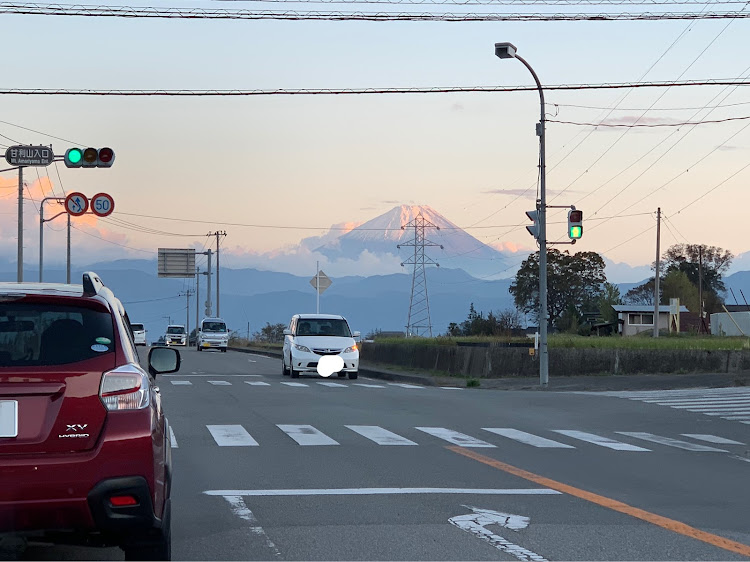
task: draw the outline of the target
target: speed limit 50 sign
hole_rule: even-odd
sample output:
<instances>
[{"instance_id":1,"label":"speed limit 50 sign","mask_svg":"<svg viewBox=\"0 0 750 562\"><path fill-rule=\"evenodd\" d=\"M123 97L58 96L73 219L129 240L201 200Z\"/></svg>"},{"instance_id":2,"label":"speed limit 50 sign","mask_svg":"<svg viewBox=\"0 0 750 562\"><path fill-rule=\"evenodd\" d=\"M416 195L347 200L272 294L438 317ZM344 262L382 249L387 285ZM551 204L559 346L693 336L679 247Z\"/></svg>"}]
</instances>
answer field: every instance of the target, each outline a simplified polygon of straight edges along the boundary
<instances>
[{"instance_id":1,"label":"speed limit 50 sign","mask_svg":"<svg viewBox=\"0 0 750 562\"><path fill-rule=\"evenodd\" d=\"M91 200L91 211L96 215L100 217L105 217L109 215L113 212L115 204L112 196L106 193L97 193Z\"/></svg>"}]
</instances>

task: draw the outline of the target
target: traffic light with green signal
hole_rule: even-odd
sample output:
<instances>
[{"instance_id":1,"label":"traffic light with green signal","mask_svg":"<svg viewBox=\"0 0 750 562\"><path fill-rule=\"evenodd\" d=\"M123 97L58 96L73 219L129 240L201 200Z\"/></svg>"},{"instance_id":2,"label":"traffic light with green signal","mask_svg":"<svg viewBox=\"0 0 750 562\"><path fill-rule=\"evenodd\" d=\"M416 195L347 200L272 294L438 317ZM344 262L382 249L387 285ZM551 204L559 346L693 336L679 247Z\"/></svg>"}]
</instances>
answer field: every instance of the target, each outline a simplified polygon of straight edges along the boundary
<instances>
[{"instance_id":1,"label":"traffic light with green signal","mask_svg":"<svg viewBox=\"0 0 750 562\"><path fill-rule=\"evenodd\" d=\"M112 166L115 159L115 152L110 148L106 147L101 149L91 148L82 149L78 148L71 148L66 151L64 158L65 165L69 168L80 168L78 167L91 168L96 167L103 168L107 168Z\"/></svg>"},{"instance_id":2,"label":"traffic light with green signal","mask_svg":"<svg viewBox=\"0 0 750 562\"><path fill-rule=\"evenodd\" d=\"M574 242L582 237L583 229L582 222L583 214L581 210L571 209L568 214L568 235L570 239L574 241Z\"/></svg>"}]
</instances>

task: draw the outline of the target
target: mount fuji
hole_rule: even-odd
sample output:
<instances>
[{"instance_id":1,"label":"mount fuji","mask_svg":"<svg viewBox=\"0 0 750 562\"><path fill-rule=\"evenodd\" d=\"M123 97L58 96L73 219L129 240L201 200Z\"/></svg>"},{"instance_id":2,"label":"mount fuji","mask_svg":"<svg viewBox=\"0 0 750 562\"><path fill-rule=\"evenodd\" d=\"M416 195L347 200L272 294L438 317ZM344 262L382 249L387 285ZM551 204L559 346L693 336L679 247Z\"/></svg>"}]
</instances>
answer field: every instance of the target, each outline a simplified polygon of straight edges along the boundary
<instances>
[{"instance_id":1,"label":"mount fuji","mask_svg":"<svg viewBox=\"0 0 750 562\"><path fill-rule=\"evenodd\" d=\"M521 261L527 256L527 252L500 251L474 237L428 205L401 205L342 234L333 230L325 236L304 239L301 244L312 251L322 254L330 260L358 260L364 253L382 257L392 257L404 262L414 253L413 246L403 246L415 242L415 228L405 226L419 216L438 228L425 228L425 239L432 243L426 249L426 255L442 267L453 269L461 269L473 276L485 278L506 278L514 275Z\"/></svg>"}]
</instances>

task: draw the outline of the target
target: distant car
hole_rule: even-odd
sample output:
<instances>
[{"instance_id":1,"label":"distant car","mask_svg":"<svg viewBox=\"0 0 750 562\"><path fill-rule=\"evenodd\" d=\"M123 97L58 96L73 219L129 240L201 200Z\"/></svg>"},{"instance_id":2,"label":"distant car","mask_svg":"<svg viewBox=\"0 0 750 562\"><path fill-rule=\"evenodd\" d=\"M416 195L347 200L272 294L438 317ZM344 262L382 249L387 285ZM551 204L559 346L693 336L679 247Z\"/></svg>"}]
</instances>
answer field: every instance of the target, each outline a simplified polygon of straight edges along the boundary
<instances>
[{"instance_id":1,"label":"distant car","mask_svg":"<svg viewBox=\"0 0 750 562\"><path fill-rule=\"evenodd\" d=\"M169 560L171 555L170 494L172 470L170 432L155 379L157 374L176 372L181 364L178 350L157 347L149 352L147 372L141 367L125 308L94 272L83 273L82 285L39 283L0 283L0 482L0 536L9 535L37 541L94 546L119 546L124 550L126 560Z\"/></svg>"},{"instance_id":2,"label":"distant car","mask_svg":"<svg viewBox=\"0 0 750 562\"><path fill-rule=\"evenodd\" d=\"M197 334L197 341L196 346L198 351L212 348L219 349L223 352L227 351L229 337L229 333L225 321L220 318L203 318Z\"/></svg>"},{"instance_id":3,"label":"distant car","mask_svg":"<svg viewBox=\"0 0 750 562\"><path fill-rule=\"evenodd\" d=\"M284 341L282 359L282 373L293 378L299 377L300 373L317 372L318 362L322 356L337 355L344 360L344 369L338 373L339 377L348 376L350 380L358 378L359 351L355 338L360 337L360 332L352 332L345 318L339 315L315 314L299 314L292 317L288 329L284 330Z\"/></svg>"},{"instance_id":4,"label":"distant car","mask_svg":"<svg viewBox=\"0 0 750 562\"><path fill-rule=\"evenodd\" d=\"M164 335L166 346L176 345L183 346L187 346L187 337L186 330L184 325L169 325L167 328L165 336Z\"/></svg>"},{"instance_id":5,"label":"distant car","mask_svg":"<svg viewBox=\"0 0 750 562\"><path fill-rule=\"evenodd\" d=\"M146 337L146 332L145 328L143 324L136 323L130 325L133 331L133 335L134 339L136 345L140 345L147 346Z\"/></svg>"}]
</instances>

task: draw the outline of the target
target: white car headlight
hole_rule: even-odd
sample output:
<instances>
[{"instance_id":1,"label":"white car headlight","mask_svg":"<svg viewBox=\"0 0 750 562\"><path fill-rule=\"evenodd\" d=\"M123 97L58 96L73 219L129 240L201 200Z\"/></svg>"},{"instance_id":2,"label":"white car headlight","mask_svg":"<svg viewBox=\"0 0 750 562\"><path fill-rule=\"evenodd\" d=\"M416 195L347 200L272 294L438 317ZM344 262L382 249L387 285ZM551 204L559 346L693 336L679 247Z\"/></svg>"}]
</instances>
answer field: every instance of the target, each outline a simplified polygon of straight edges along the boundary
<instances>
[{"instance_id":1,"label":"white car headlight","mask_svg":"<svg viewBox=\"0 0 750 562\"><path fill-rule=\"evenodd\" d=\"M310 349L308 347L301 345L298 344L294 344L294 348L299 351L302 352L311 353Z\"/></svg>"},{"instance_id":2,"label":"white car headlight","mask_svg":"<svg viewBox=\"0 0 750 562\"><path fill-rule=\"evenodd\" d=\"M342 352L344 353L350 353L358 351L358 347L357 344L354 344L354 345L347 348Z\"/></svg>"}]
</instances>

